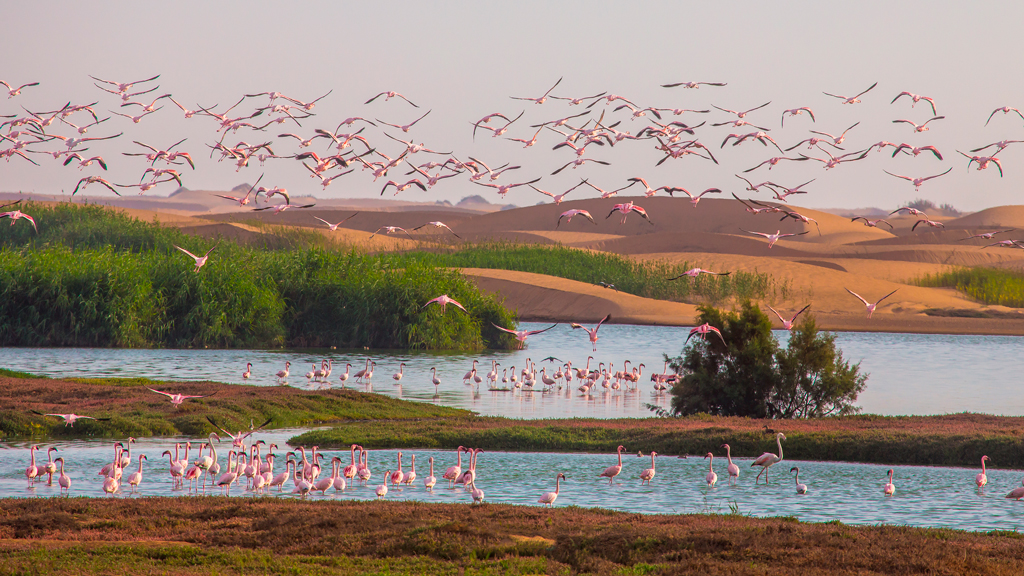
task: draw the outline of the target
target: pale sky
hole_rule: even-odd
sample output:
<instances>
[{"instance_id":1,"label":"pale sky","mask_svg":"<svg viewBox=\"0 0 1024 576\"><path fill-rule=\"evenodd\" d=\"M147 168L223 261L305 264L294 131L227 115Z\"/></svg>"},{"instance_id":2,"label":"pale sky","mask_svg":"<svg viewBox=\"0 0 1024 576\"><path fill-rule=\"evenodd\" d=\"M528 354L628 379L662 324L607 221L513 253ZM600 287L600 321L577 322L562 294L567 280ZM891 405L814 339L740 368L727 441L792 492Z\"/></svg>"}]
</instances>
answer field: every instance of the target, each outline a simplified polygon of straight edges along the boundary
<instances>
[{"instance_id":1,"label":"pale sky","mask_svg":"<svg viewBox=\"0 0 1024 576\"><path fill-rule=\"evenodd\" d=\"M843 147L856 152L880 140L937 146L945 160L926 155L890 158L893 149L826 172L818 162L803 162L754 171L750 179L793 186L817 177L795 204L812 207L894 207L919 196L969 210L1016 202L1024 167L1024 143L999 153L1005 172L967 170L968 160L956 153L1004 139L1024 139L1024 120L999 113L984 127L990 111L1001 106L1024 107L1024 79L1014 55L1024 4L944 2L533 2L178 2L61 3L19 2L6 5L4 43L9 50L0 78L10 83L41 82L13 99L0 98L0 114L20 114L97 101L101 118L118 109L119 98L94 88L88 75L126 82L160 74L160 89L139 99L170 93L186 107L234 104L244 93L277 91L306 101L333 90L301 124L272 125L267 131L230 133L224 143L271 141L280 156L300 151L284 131L312 137L314 128L333 129L348 116L363 116L403 124L432 108L431 114L406 135L388 128L390 134L495 165L510 162L523 167L500 177L500 184L543 178L536 186L559 193L586 177L604 189L618 188L635 176L696 191L712 186L746 195L735 175L778 153L755 142L718 149L725 135L754 129L709 126L730 118L723 112L675 117L694 124L707 120L696 136L713 149L721 166L691 156L654 165L662 156L653 140L623 142L613 148L589 146L585 155L612 163L549 173L574 157L572 150L550 150L561 138L546 130L532 149L479 131L474 143L471 123L492 112L523 116L505 136L531 138L531 125L577 113L582 108L551 100L540 106L508 96L538 96L564 76L553 95L578 97L605 91L625 96L640 106L745 109L773 101L745 119L764 128L785 148L809 136L808 128L837 134L859 120ZM262 184L325 197L378 197L384 182L358 170L323 189L294 159L276 159L261 168L255 160L237 174L233 163L210 160L207 146L219 140L216 121L206 116L188 119L167 99L164 108L136 125L119 116L89 130L88 137L124 133L123 137L89 146L109 162L110 172L62 166L48 156L34 155L38 168L18 158L0 164L0 191L70 192L83 175L98 174L120 184L136 183L149 163L120 153L138 150L132 139L164 148L181 139L198 164L194 172L185 167L184 184L190 189L225 190L265 174ZM413 188L397 198L428 201L480 194L490 201L530 205L547 198L523 186L504 199L462 177L447 179L425 193ZM926 103L889 102L902 90L934 97L942 119L922 134L891 120L905 118L921 123L932 116ZM954 171L914 191L913 185L884 174L883 169L911 176L935 175L952 166ZM362 134L392 157L404 148L371 126ZM606 120L634 133L645 124L607 106ZM399 100L362 103L382 90L399 90L421 106L418 110ZM660 84L689 80L727 82L724 88L663 89ZM821 93L854 94L877 82L862 104L846 105ZM782 109L811 106L818 122L797 116L779 127ZM263 97L247 100L237 110L252 110L268 101ZM47 131L70 136L75 130L57 123ZM146 194L165 195L177 186L167 183ZM569 199L596 196L581 187ZM422 151L412 158L418 164L434 158ZM405 165L388 176L404 182ZM328 142L321 140L310 149L323 153ZM100 195L106 190L94 184L87 194ZM56 141L29 148L53 150Z\"/></svg>"}]
</instances>

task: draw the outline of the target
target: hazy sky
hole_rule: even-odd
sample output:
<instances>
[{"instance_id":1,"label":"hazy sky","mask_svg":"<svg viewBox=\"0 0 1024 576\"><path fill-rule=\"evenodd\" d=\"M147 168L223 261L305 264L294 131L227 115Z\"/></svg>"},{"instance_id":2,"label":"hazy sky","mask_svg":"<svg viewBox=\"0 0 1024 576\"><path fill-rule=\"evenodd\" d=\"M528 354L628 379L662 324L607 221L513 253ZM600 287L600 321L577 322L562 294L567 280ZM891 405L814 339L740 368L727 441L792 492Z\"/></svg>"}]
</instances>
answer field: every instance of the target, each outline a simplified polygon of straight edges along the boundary
<instances>
[{"instance_id":1,"label":"hazy sky","mask_svg":"<svg viewBox=\"0 0 1024 576\"><path fill-rule=\"evenodd\" d=\"M265 132L228 134L225 143L272 141L277 154L294 154L300 149L280 132L312 137L314 127L332 130L347 116L365 116L402 124L431 109L432 113L406 135L390 129L388 133L492 164L511 162L524 167L501 177L502 184L544 177L538 186L558 193L586 178L605 189L621 187L628 177L643 176L654 186L670 184L696 191L713 186L742 194L742 183L733 175L779 153L754 142L718 150L725 134L753 130L709 127L730 117L723 112L675 117L691 123L708 122L697 138L713 148L721 166L691 156L654 165L661 157L652 140L589 148L585 155L612 163L549 173L574 157L571 150L550 150L560 137L546 130L532 149L479 132L474 143L471 123L488 113L525 114L505 136L531 138L531 125L581 111L552 100L540 106L508 96L538 96L564 76L554 95L583 96L605 91L623 95L640 106L745 109L773 101L745 119L763 127L785 148L809 136L808 128L837 134L859 120L843 146L853 152L881 140L939 147L945 161L927 155L890 158L893 149L826 172L819 163L805 162L752 172L755 183L766 179L792 186L817 178L794 203L814 207L892 207L919 196L970 210L1016 202L1024 167L1024 143L1001 152L1005 172L967 170L967 160L956 153L1004 139L1024 139L1024 120L999 113L986 128L988 113L1002 105L1024 107L1024 77L1013 55L1024 8L1022 3L904 2L486 2L180 2L10 3L5 10L7 54L0 78L11 83L41 82L14 99L0 99L0 115L99 101L96 111L105 117L121 100L94 88L88 75L125 82L160 74L158 95L169 92L182 104L227 107L246 93L275 90L305 101L334 90L301 125L274 125ZM191 189L223 190L265 174L262 184L325 197L378 197L384 181L358 170L324 189L293 159L270 160L262 169L255 160L238 174L233 163L210 160L207 145L218 141L217 122L205 116L188 119L167 99L164 108L136 125L119 116L89 130L88 137L125 132L121 138L89 146L109 161L108 179L123 184L138 182L147 162L120 154L138 149L132 139L163 147L187 137L182 147L196 158L196 171L185 168L184 184ZM17 158L0 164L0 191L70 192L82 175L101 173L95 168L63 167L49 156L35 155L39 168ZM476 193L500 203L496 193L457 176L425 192L413 189L398 196L410 200L458 199ZM927 103L890 102L902 89L935 98L941 119L923 133L890 121L901 118L922 122L931 116ZM884 174L883 169L912 176L937 174L952 166L953 172L914 191L913 185ZM663 89L659 84L688 80L729 82L725 88ZM606 120L634 133L645 124L607 106ZM404 148L370 127L362 135L391 156ZM383 89L400 91L422 107L418 110L399 100L362 103ZM862 104L844 105L821 91L853 95L878 81ZM527 206L546 198L524 186L503 201ZM818 122L797 116L780 128L781 110L810 105ZM235 110L252 110L268 101L263 97L248 100ZM70 136L74 129L56 123L47 131ZM166 184L147 194L168 194L176 185ZM404 182L405 165L388 176ZM579 188L569 199L597 195ZM429 153L415 154L416 164L431 160ZM321 140L311 148L323 154L327 143ZM89 195L104 192L101 186L90 186ZM30 148L56 149L56 142Z\"/></svg>"}]
</instances>

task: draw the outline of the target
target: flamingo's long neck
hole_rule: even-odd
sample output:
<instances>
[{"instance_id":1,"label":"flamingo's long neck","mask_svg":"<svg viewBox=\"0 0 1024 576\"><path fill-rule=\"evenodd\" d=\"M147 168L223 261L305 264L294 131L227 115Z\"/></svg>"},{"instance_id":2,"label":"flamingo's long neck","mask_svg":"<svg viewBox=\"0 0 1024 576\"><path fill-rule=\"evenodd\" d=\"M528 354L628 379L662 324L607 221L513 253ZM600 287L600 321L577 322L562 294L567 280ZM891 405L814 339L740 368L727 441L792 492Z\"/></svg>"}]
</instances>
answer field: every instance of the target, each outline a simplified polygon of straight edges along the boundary
<instances>
[{"instance_id":1,"label":"flamingo's long neck","mask_svg":"<svg viewBox=\"0 0 1024 576\"><path fill-rule=\"evenodd\" d=\"M555 493L556 495L559 494L560 490L560 481L561 477L559 476L560 477L556 477L556 489Z\"/></svg>"},{"instance_id":2,"label":"flamingo's long neck","mask_svg":"<svg viewBox=\"0 0 1024 576\"><path fill-rule=\"evenodd\" d=\"M30 467L35 467L36 465L35 452L37 448L35 447L34 447L30 449Z\"/></svg>"},{"instance_id":3,"label":"flamingo's long neck","mask_svg":"<svg viewBox=\"0 0 1024 576\"><path fill-rule=\"evenodd\" d=\"M461 449L458 453L457 465L458 466L456 467L461 469L461 456L462 452Z\"/></svg>"},{"instance_id":4,"label":"flamingo's long neck","mask_svg":"<svg viewBox=\"0 0 1024 576\"><path fill-rule=\"evenodd\" d=\"M434 465L433 458L431 458L429 463L430 465L430 476L433 477L434 475Z\"/></svg>"},{"instance_id":5,"label":"flamingo's long neck","mask_svg":"<svg viewBox=\"0 0 1024 576\"><path fill-rule=\"evenodd\" d=\"M139 460L138 458L139 464L138 472L141 476L142 472L142 469L143 455L140 455Z\"/></svg>"},{"instance_id":6,"label":"flamingo's long neck","mask_svg":"<svg viewBox=\"0 0 1024 576\"><path fill-rule=\"evenodd\" d=\"M982 474L986 474L985 458L982 458L981 462L982 466Z\"/></svg>"},{"instance_id":7,"label":"flamingo's long neck","mask_svg":"<svg viewBox=\"0 0 1024 576\"><path fill-rule=\"evenodd\" d=\"M709 472L713 472L713 460L714 456L712 454L709 458Z\"/></svg>"},{"instance_id":8,"label":"flamingo's long neck","mask_svg":"<svg viewBox=\"0 0 1024 576\"><path fill-rule=\"evenodd\" d=\"M777 443L779 450L779 461L783 461L783 450L781 444L781 437L777 436Z\"/></svg>"},{"instance_id":9,"label":"flamingo's long neck","mask_svg":"<svg viewBox=\"0 0 1024 576\"><path fill-rule=\"evenodd\" d=\"M655 468L655 453L652 452L651 456L652 458L652 470L656 469Z\"/></svg>"},{"instance_id":10,"label":"flamingo's long neck","mask_svg":"<svg viewBox=\"0 0 1024 576\"><path fill-rule=\"evenodd\" d=\"M733 463L731 459L731 446L730 448L727 444L727 458L730 466L734 464Z\"/></svg>"},{"instance_id":11,"label":"flamingo's long neck","mask_svg":"<svg viewBox=\"0 0 1024 576\"><path fill-rule=\"evenodd\" d=\"M618 465L621 469L622 463L622 459L621 455L622 451L621 445L618 450Z\"/></svg>"},{"instance_id":12,"label":"flamingo's long neck","mask_svg":"<svg viewBox=\"0 0 1024 576\"><path fill-rule=\"evenodd\" d=\"M355 451L355 447L353 446L351 449L351 465L355 466L355 457L354 455Z\"/></svg>"}]
</instances>

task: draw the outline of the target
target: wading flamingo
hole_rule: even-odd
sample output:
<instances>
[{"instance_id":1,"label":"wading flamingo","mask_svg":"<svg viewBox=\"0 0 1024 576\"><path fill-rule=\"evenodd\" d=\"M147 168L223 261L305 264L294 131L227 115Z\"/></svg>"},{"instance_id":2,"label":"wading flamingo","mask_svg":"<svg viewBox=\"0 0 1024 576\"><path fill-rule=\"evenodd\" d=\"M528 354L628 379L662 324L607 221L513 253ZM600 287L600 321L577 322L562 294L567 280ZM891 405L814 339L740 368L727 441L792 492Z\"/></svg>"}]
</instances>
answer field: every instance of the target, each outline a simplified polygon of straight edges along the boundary
<instances>
[{"instance_id":1,"label":"wading flamingo","mask_svg":"<svg viewBox=\"0 0 1024 576\"><path fill-rule=\"evenodd\" d=\"M279 382L283 380L287 381L290 371L290 362L286 362L284 370L279 371L275 374Z\"/></svg>"},{"instance_id":2,"label":"wading flamingo","mask_svg":"<svg viewBox=\"0 0 1024 576\"><path fill-rule=\"evenodd\" d=\"M708 487L713 487L717 482L718 478L717 474L713 471L713 461L714 455L710 451L705 457L705 459L709 459L709 471L705 479Z\"/></svg>"},{"instance_id":3,"label":"wading flamingo","mask_svg":"<svg viewBox=\"0 0 1024 576\"><path fill-rule=\"evenodd\" d=\"M60 463L58 482L61 492L67 491L69 493L70 488L71 484L71 478L65 473L64 468L64 460L62 456L54 460Z\"/></svg>"},{"instance_id":4,"label":"wading flamingo","mask_svg":"<svg viewBox=\"0 0 1024 576\"><path fill-rule=\"evenodd\" d=\"M539 503L548 505L549 507L552 506L558 497L560 492L560 480L565 479L564 473L559 473L556 477L556 490L552 492L545 492L538 501Z\"/></svg>"},{"instance_id":5,"label":"wading flamingo","mask_svg":"<svg viewBox=\"0 0 1024 576\"><path fill-rule=\"evenodd\" d=\"M800 470L799 467L793 467L790 471L791 473L795 472L795 478L796 494L806 494L808 489L806 485L800 482L799 477Z\"/></svg>"},{"instance_id":6,"label":"wading flamingo","mask_svg":"<svg viewBox=\"0 0 1024 576\"><path fill-rule=\"evenodd\" d=\"M398 469L390 474L390 480L393 486L397 486L401 484L404 479L404 474L402 470L402 452L397 452Z\"/></svg>"},{"instance_id":7,"label":"wading flamingo","mask_svg":"<svg viewBox=\"0 0 1024 576\"><path fill-rule=\"evenodd\" d=\"M391 473L390 469L384 474L385 482L380 485L376 488L376 495L379 500L383 500L388 492L387 479Z\"/></svg>"},{"instance_id":8,"label":"wading flamingo","mask_svg":"<svg viewBox=\"0 0 1024 576\"><path fill-rule=\"evenodd\" d=\"M434 457L429 457L430 472L429 476L424 479L424 485L427 490L431 492L436 483L436 478L434 475Z\"/></svg>"},{"instance_id":9,"label":"wading flamingo","mask_svg":"<svg viewBox=\"0 0 1024 576\"><path fill-rule=\"evenodd\" d=\"M766 484L768 484L768 469L773 465L783 460L783 452L781 444L781 440L786 439L785 435L781 432L776 434L776 439L779 450L778 455L771 453L765 453L758 457L750 466L761 466L762 470L754 481L756 485L762 473L765 475L766 480Z\"/></svg>"},{"instance_id":10,"label":"wading flamingo","mask_svg":"<svg viewBox=\"0 0 1024 576\"><path fill-rule=\"evenodd\" d=\"M482 503L484 499L484 490L480 489L475 486L475 480L472 480L469 484L470 493L473 499L474 503Z\"/></svg>"},{"instance_id":11,"label":"wading flamingo","mask_svg":"<svg viewBox=\"0 0 1024 576\"><path fill-rule=\"evenodd\" d=\"M136 493L138 487L143 479L142 466L143 460L148 459L145 454L140 454L138 461L138 470L129 475L127 482L131 487L131 493Z\"/></svg>"},{"instance_id":12,"label":"wading flamingo","mask_svg":"<svg viewBox=\"0 0 1024 576\"><path fill-rule=\"evenodd\" d=\"M406 473L402 482L407 485L411 485L415 480L417 476L415 469L415 455L411 455L411 463L410 472Z\"/></svg>"},{"instance_id":13,"label":"wading flamingo","mask_svg":"<svg viewBox=\"0 0 1024 576\"><path fill-rule=\"evenodd\" d=\"M888 478L887 482L884 486L884 493L886 496L890 496L894 495L896 489L892 481L894 472L891 468L888 472Z\"/></svg>"},{"instance_id":14,"label":"wading flamingo","mask_svg":"<svg viewBox=\"0 0 1024 576\"><path fill-rule=\"evenodd\" d=\"M39 468L36 464L35 452L40 448L35 445L30 448L30 464L25 471L25 475L28 481L28 486L32 487L34 480L39 474Z\"/></svg>"},{"instance_id":15,"label":"wading flamingo","mask_svg":"<svg viewBox=\"0 0 1024 576\"><path fill-rule=\"evenodd\" d=\"M1022 480L1022 486L1015 489L1004 497L1014 499L1019 501L1024 495L1024 480Z\"/></svg>"},{"instance_id":16,"label":"wading flamingo","mask_svg":"<svg viewBox=\"0 0 1024 576\"><path fill-rule=\"evenodd\" d=\"M655 457L658 453L653 451L651 452L652 464L651 468L643 470L640 475L640 479L642 480L642 485L646 483L648 486L655 475Z\"/></svg>"},{"instance_id":17,"label":"wading flamingo","mask_svg":"<svg viewBox=\"0 0 1024 576\"><path fill-rule=\"evenodd\" d=\"M463 446L459 446L457 450L457 464L448 468L442 476L442 478L449 481L449 487L452 488L456 479L461 475L461 458L462 452L467 449Z\"/></svg>"},{"instance_id":18,"label":"wading flamingo","mask_svg":"<svg viewBox=\"0 0 1024 576\"><path fill-rule=\"evenodd\" d=\"M978 488L984 487L987 483L987 478L985 462L987 460L991 460L987 455L983 455L981 458L982 471L977 475L975 481Z\"/></svg>"},{"instance_id":19,"label":"wading flamingo","mask_svg":"<svg viewBox=\"0 0 1024 576\"><path fill-rule=\"evenodd\" d=\"M727 444L723 444L721 447L726 449L727 453L728 464L727 469L730 484L734 484L738 479L740 471L739 467L735 464L733 462L731 458L731 447Z\"/></svg>"},{"instance_id":20,"label":"wading flamingo","mask_svg":"<svg viewBox=\"0 0 1024 576\"><path fill-rule=\"evenodd\" d=\"M612 485L615 477L619 475L622 469L622 459L621 455L624 448L621 444L617 447L618 459L618 464L609 467L598 476L601 477L609 477L609 485Z\"/></svg>"}]
</instances>

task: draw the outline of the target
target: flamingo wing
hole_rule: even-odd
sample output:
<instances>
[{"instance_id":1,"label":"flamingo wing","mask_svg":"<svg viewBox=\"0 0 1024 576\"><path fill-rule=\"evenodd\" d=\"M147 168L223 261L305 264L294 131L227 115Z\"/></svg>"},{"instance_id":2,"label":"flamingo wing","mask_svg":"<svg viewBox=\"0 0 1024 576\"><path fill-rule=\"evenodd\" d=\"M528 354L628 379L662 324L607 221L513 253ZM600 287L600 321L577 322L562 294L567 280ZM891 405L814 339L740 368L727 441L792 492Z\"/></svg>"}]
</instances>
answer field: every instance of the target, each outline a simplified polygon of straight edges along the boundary
<instances>
[{"instance_id":1,"label":"flamingo wing","mask_svg":"<svg viewBox=\"0 0 1024 576\"><path fill-rule=\"evenodd\" d=\"M527 336L532 335L538 334L544 332L545 332L557 326L558 324L556 323L549 327L541 330L527 331L526 334Z\"/></svg>"},{"instance_id":2,"label":"flamingo wing","mask_svg":"<svg viewBox=\"0 0 1024 576\"><path fill-rule=\"evenodd\" d=\"M853 295L861 301L865 306L869 306L871 304L868 302L862 297L858 294L844 287L844 289L852 295Z\"/></svg>"},{"instance_id":3,"label":"flamingo wing","mask_svg":"<svg viewBox=\"0 0 1024 576\"><path fill-rule=\"evenodd\" d=\"M791 323L795 321L798 316L808 309L812 305L808 304L803 308L799 311L794 314L790 321Z\"/></svg>"},{"instance_id":4,"label":"flamingo wing","mask_svg":"<svg viewBox=\"0 0 1024 576\"><path fill-rule=\"evenodd\" d=\"M161 391L160 391L150 388L146 388L151 391L168 397L171 398L174 396L173 394Z\"/></svg>"},{"instance_id":5,"label":"flamingo wing","mask_svg":"<svg viewBox=\"0 0 1024 576\"><path fill-rule=\"evenodd\" d=\"M199 258L187 250L178 246L174 245L175 248L188 255L194 259L198 260Z\"/></svg>"},{"instance_id":6,"label":"flamingo wing","mask_svg":"<svg viewBox=\"0 0 1024 576\"><path fill-rule=\"evenodd\" d=\"M880 299L876 302L876 306L886 299L892 295L897 291L898 291L898 288L897 288L885 296Z\"/></svg>"}]
</instances>

